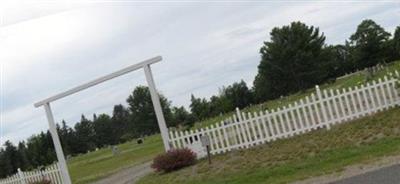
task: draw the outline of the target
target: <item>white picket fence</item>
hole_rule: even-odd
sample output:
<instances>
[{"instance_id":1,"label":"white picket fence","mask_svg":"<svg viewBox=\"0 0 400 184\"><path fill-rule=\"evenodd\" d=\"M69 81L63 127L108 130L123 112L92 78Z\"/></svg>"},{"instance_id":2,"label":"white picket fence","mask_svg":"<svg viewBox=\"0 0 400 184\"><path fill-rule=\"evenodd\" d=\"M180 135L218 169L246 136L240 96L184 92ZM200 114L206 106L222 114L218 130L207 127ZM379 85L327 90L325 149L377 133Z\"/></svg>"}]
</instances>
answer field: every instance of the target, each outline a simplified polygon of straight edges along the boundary
<instances>
[{"instance_id":1,"label":"white picket fence","mask_svg":"<svg viewBox=\"0 0 400 184\"><path fill-rule=\"evenodd\" d=\"M52 184L62 184L62 176L60 167L58 163L57 163L47 167L43 171L39 170L23 172L19 168L17 173L5 179L0 179L0 184L29 184L35 182L41 181L45 179L46 180L50 180Z\"/></svg>"},{"instance_id":2,"label":"white picket fence","mask_svg":"<svg viewBox=\"0 0 400 184\"><path fill-rule=\"evenodd\" d=\"M204 135L208 135L211 141L210 147L212 154L222 153L240 148L248 148L252 146L308 132L316 129L323 128L329 129L333 125L362 117L376 112L385 110L400 104L399 88L395 85L399 83L399 74L396 70L395 75L390 74L382 79L369 83L351 88L339 90L320 90L317 85L316 92L308 96L285 107L275 109L270 111L249 113L243 113L238 110L236 114L226 120L211 126L199 129L187 131L169 131L170 144L175 148L189 147L199 154L204 156L204 149L201 149L200 137Z\"/></svg>"}]
</instances>

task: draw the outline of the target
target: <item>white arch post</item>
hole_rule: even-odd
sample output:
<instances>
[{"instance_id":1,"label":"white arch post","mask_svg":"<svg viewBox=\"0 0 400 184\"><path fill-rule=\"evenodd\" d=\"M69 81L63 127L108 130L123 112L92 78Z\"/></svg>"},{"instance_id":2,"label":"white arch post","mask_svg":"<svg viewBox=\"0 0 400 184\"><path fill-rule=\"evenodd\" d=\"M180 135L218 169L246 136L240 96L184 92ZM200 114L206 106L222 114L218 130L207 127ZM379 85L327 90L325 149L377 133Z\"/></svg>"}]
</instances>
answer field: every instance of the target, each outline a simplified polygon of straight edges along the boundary
<instances>
[{"instance_id":1,"label":"white arch post","mask_svg":"<svg viewBox=\"0 0 400 184\"><path fill-rule=\"evenodd\" d=\"M49 129L51 134L55 149L58 161L60 165L64 184L71 184L71 179L68 170L67 165L59 137L57 132L53 114L50 106L50 102L52 102L83 90L109 80L128 73L139 69L143 68L145 73L146 78L149 88L154 109L156 114L157 120L160 130L164 145L165 150L168 151L170 148L169 142L168 131L164 117L158 93L157 92L152 73L150 65L162 61L161 55L156 57L152 58L117 71L94 80L58 94L45 99L34 104L35 107L45 106L44 107L49 125Z\"/></svg>"}]
</instances>

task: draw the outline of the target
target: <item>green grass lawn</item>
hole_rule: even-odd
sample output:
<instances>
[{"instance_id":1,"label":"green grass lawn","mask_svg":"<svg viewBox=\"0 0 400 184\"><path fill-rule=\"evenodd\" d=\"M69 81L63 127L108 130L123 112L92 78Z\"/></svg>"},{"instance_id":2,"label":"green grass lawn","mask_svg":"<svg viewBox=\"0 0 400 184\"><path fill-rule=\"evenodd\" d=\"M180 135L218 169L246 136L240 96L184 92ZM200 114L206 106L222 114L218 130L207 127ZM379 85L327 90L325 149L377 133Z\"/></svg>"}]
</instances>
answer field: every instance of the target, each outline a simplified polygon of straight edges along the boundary
<instances>
[{"instance_id":1,"label":"green grass lawn","mask_svg":"<svg viewBox=\"0 0 400 184\"><path fill-rule=\"evenodd\" d=\"M354 121L333 126L329 131L322 129L287 139L280 140L270 143L245 150L238 150L226 154L214 156L212 165L208 165L206 160L199 161L196 165L177 171L167 174L153 173L143 178L138 182L141 184L178 184L182 183L199 184L217 184L222 183L237 184L260 183L285 183L334 172L342 170L346 166L353 164L372 161L384 156L400 154L400 108L396 108L391 110L379 113L375 115Z\"/></svg>"},{"instance_id":2,"label":"green grass lawn","mask_svg":"<svg viewBox=\"0 0 400 184\"><path fill-rule=\"evenodd\" d=\"M116 172L124 168L143 163L151 160L158 154L162 153L164 150L161 139L161 135L155 135L147 137L144 141L144 144L138 145L135 141L122 144L118 146L120 153L114 157L110 148L106 148L93 152L79 156L75 157L68 161L69 170L74 184L86 183L97 180L101 178Z\"/></svg>"},{"instance_id":3,"label":"green grass lawn","mask_svg":"<svg viewBox=\"0 0 400 184\"><path fill-rule=\"evenodd\" d=\"M107 148L72 158L68 163L73 183L86 183L100 179L118 171L124 168L133 166L150 160L158 154L163 152L163 147L160 135L157 135L148 137L143 145L138 145L134 142L129 142L118 146L122 154L116 156L112 156L111 148ZM267 107L270 109L289 104L314 92L314 89L310 89L283 98L266 102L261 105L256 105L243 109L244 112L260 111L262 106L263 108ZM365 75L362 71L357 74L340 79L331 84L326 84L321 86L321 89L333 89L353 86L365 82ZM233 112L216 117L203 121L195 124L194 128L204 127L222 120L230 116ZM385 69L378 72L373 78L376 79L383 76L389 72L393 72L395 70L400 70L400 61L392 63ZM229 157L240 158L242 152L231 153ZM156 176L156 178L167 178L167 177ZM190 181L197 181L192 177ZM279 141L275 144L283 143ZM225 166L221 168L225 171ZM291 163L288 165L292 165L296 163ZM209 181L213 183L214 179ZM254 171L247 171L252 173ZM235 168L238 166L232 166Z\"/></svg>"}]
</instances>

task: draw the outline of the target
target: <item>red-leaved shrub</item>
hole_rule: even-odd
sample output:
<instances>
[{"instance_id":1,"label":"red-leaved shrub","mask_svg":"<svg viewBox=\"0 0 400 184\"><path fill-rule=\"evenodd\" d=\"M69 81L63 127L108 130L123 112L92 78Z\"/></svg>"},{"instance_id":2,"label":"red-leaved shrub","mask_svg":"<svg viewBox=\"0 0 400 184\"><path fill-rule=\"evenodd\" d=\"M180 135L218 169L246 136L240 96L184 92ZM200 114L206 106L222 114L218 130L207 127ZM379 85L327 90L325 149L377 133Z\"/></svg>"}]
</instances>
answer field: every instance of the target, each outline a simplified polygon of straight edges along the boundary
<instances>
[{"instance_id":1,"label":"red-leaved shrub","mask_svg":"<svg viewBox=\"0 0 400 184\"><path fill-rule=\"evenodd\" d=\"M184 148L182 149L174 149L170 150L166 153L161 154L156 157L153 161L153 164L150 166L153 168L157 171L171 172L187 166L193 165L196 161L196 154L192 151L190 149Z\"/></svg>"}]
</instances>

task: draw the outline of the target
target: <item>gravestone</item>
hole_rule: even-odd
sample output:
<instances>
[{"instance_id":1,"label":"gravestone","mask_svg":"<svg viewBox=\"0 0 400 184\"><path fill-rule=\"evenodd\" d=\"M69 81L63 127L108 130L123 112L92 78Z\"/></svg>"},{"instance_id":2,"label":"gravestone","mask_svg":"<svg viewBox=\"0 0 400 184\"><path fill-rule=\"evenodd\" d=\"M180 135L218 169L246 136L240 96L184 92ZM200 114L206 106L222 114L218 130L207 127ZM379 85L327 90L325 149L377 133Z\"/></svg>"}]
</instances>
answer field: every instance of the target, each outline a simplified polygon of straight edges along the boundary
<instances>
[{"instance_id":1,"label":"gravestone","mask_svg":"<svg viewBox=\"0 0 400 184\"><path fill-rule=\"evenodd\" d=\"M113 156L115 156L119 154L119 151L118 146L112 146L112 152Z\"/></svg>"}]
</instances>

